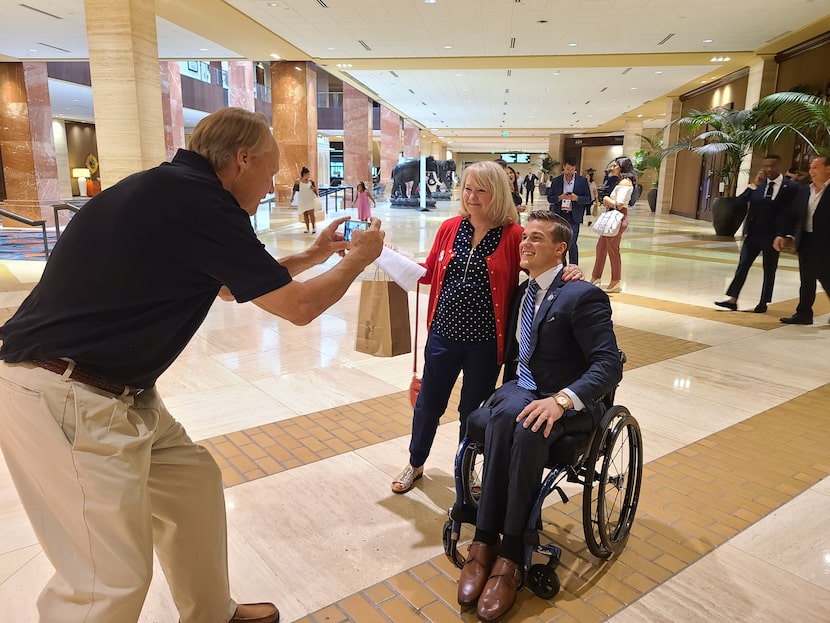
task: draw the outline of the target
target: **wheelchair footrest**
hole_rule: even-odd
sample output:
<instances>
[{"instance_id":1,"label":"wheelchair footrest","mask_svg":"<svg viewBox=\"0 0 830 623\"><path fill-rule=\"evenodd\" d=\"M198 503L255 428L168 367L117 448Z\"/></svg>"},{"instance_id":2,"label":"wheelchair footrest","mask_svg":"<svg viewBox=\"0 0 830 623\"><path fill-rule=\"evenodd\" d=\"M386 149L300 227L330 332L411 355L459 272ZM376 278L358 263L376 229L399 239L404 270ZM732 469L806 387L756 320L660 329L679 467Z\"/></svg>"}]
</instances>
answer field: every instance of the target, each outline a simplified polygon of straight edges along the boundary
<instances>
[{"instance_id":1,"label":"wheelchair footrest","mask_svg":"<svg viewBox=\"0 0 830 623\"><path fill-rule=\"evenodd\" d=\"M534 552L545 556L549 558L547 565L551 568L559 567L562 549L552 545L538 545L534 548Z\"/></svg>"}]
</instances>

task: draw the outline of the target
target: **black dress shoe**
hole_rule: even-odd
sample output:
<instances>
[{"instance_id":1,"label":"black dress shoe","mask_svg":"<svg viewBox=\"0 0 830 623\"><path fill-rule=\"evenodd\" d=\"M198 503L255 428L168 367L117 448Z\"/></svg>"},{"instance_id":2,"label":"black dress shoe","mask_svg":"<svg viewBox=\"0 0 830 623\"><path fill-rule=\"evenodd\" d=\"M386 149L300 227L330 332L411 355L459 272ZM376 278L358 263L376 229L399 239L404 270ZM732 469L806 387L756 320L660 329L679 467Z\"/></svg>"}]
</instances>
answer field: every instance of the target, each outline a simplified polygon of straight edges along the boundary
<instances>
[{"instance_id":1,"label":"black dress shoe","mask_svg":"<svg viewBox=\"0 0 830 623\"><path fill-rule=\"evenodd\" d=\"M795 314L790 317L780 318L780 322L786 324L811 325L813 324L813 319L803 315Z\"/></svg>"},{"instance_id":2,"label":"black dress shoe","mask_svg":"<svg viewBox=\"0 0 830 623\"><path fill-rule=\"evenodd\" d=\"M767 310L767 305L763 303L759 303L754 309L754 313L765 313Z\"/></svg>"},{"instance_id":3,"label":"black dress shoe","mask_svg":"<svg viewBox=\"0 0 830 623\"><path fill-rule=\"evenodd\" d=\"M717 306L722 307L728 309L732 311L737 311L737 303L734 303L728 300L722 301L716 301L714 304Z\"/></svg>"}]
</instances>

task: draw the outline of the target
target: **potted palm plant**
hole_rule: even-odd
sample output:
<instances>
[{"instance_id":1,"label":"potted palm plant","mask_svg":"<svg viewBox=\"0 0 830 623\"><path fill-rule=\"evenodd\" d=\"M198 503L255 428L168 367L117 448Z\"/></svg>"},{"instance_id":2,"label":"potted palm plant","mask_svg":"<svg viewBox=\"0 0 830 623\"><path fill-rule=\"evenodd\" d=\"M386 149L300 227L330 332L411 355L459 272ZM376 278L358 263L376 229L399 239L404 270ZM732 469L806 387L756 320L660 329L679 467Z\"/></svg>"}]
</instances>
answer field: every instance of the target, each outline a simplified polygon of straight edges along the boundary
<instances>
[{"instance_id":1,"label":"potted palm plant","mask_svg":"<svg viewBox=\"0 0 830 623\"><path fill-rule=\"evenodd\" d=\"M647 198L648 204L652 212L656 212L656 204L659 180L659 175L660 167L664 156L662 132L651 136L640 135L646 148L634 152L632 160L633 165L640 175L649 169L654 169L656 176L651 188L647 194Z\"/></svg>"},{"instance_id":2,"label":"potted palm plant","mask_svg":"<svg viewBox=\"0 0 830 623\"><path fill-rule=\"evenodd\" d=\"M691 110L688 115L671 122L678 125L684 133L675 145L669 147L663 152L667 155L688 149L709 161L712 176L717 179L719 195L712 204L712 221L717 236L733 237L746 215L746 204L734 202L735 193L742 162L756 148L767 144L758 130L768 118L766 112L755 107L745 110L734 110L719 107L703 111Z\"/></svg>"},{"instance_id":3,"label":"potted palm plant","mask_svg":"<svg viewBox=\"0 0 830 623\"><path fill-rule=\"evenodd\" d=\"M540 187L539 189L540 195L545 195L547 186L547 182L553 169L561 163L557 160L553 159L550 155L547 155L543 158L541 158L539 166L542 173L542 178L540 182Z\"/></svg>"},{"instance_id":4,"label":"potted palm plant","mask_svg":"<svg viewBox=\"0 0 830 623\"><path fill-rule=\"evenodd\" d=\"M817 153L830 146L830 100L815 94L804 92L791 91L772 94L761 99L755 107L773 120L756 130L757 140L769 143L777 141L782 135L789 134L795 135L804 141L813 153Z\"/></svg>"}]
</instances>

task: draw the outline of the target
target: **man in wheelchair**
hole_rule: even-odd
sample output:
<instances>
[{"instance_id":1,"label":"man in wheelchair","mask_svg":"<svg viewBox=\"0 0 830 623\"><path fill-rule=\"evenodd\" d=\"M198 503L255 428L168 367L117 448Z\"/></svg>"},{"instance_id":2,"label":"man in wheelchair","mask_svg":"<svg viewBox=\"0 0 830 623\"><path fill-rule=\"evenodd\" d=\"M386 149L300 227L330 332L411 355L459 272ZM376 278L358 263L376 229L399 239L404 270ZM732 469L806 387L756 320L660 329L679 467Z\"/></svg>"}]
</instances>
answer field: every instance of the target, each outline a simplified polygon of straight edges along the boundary
<instances>
[{"instance_id":1,"label":"man in wheelchair","mask_svg":"<svg viewBox=\"0 0 830 623\"><path fill-rule=\"evenodd\" d=\"M520 246L521 265L531 277L516 293L508 330L513 339L506 352L505 382L482 407L470 414L470 425L485 429L484 468L474 538L458 582L458 600L462 607L477 605L477 615L486 622L500 618L512 607L523 579L524 536L552 444L565 434L590 432L598 424L604 410L599 398L615 389L622 377L622 364L612 324L609 297L600 289L584 281L562 282L561 271L571 238L569 223L549 211L531 211Z\"/></svg>"}]
</instances>

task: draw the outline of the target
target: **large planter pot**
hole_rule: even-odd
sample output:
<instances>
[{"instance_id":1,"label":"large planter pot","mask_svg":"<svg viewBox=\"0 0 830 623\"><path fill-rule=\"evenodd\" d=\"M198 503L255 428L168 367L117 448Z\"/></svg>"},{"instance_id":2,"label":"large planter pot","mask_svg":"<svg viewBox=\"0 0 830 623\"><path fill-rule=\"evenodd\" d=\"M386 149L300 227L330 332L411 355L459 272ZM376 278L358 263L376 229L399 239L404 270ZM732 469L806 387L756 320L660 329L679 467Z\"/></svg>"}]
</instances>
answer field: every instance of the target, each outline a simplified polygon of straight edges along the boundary
<instances>
[{"instance_id":1,"label":"large planter pot","mask_svg":"<svg viewBox=\"0 0 830 623\"><path fill-rule=\"evenodd\" d=\"M746 215L747 209L746 201L736 201L736 197L721 197L715 199L712 205L712 222L716 235L722 237L733 237L740 227Z\"/></svg>"},{"instance_id":2,"label":"large planter pot","mask_svg":"<svg viewBox=\"0 0 830 623\"><path fill-rule=\"evenodd\" d=\"M647 201L651 211L654 213L656 210L657 198L658 190L657 188L653 188L648 191L647 197Z\"/></svg>"}]
</instances>

